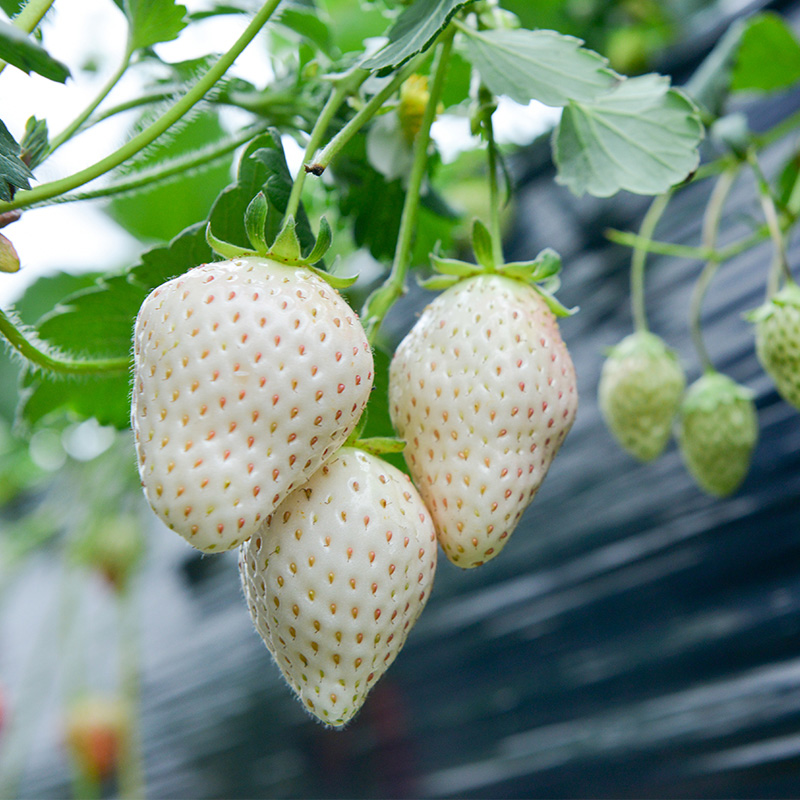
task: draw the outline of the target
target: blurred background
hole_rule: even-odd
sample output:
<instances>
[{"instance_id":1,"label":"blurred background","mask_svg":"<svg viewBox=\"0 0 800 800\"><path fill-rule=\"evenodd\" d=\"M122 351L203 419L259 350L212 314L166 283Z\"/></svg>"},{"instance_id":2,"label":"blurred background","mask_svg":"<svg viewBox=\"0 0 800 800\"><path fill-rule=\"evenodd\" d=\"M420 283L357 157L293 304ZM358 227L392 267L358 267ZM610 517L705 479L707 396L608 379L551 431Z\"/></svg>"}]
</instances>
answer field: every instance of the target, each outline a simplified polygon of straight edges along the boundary
<instances>
[{"instance_id":1,"label":"blurred background","mask_svg":"<svg viewBox=\"0 0 800 800\"><path fill-rule=\"evenodd\" d=\"M71 419L40 427L25 441L12 436L18 365L0 354L0 797L57 798L89 791L76 776L64 743L81 735L79 720L100 719L113 733L135 715L145 774L126 777L153 798L356 797L528 798L537 797L791 797L800 795L800 417L776 392L756 361L751 326L742 315L761 303L771 251L767 243L725 263L708 294L704 316L706 344L719 369L755 391L761 430L750 476L734 497L717 501L701 493L686 474L674 443L663 458L643 467L614 445L600 418L595 396L604 350L630 333L628 250L607 241L606 228L637 229L649 200L631 195L577 199L554 183L547 139L519 108L508 111L507 136L527 139L509 161L519 191L507 219L507 260L521 260L548 245L564 258L561 301L582 311L560 324L576 365L581 403L576 423L541 490L502 555L478 570L462 572L442 558L431 600L398 659L376 687L358 718L344 731L329 731L310 719L290 694L252 625L240 591L235 553L204 558L154 520L141 498L129 434ZM763 8L777 10L800 31L800 4L694 0L550 0L514 9L535 24L582 36L625 74L658 69L684 84L735 19ZM105 237L88 264L76 264L64 234L26 234L15 242L28 271L25 282L5 290L25 320L35 320L58 299L95 278L94 270L126 266L146 244L164 240L203 214L232 173L226 165L203 177L198 204L168 220L144 213L143 206L170 207L168 198L132 198L94 207L71 232L77 238ZM679 351L691 381L701 373L686 327L691 289L701 266L695 261L651 256L646 274L651 328ZM679 193L655 233L660 240L696 245L710 186L704 181ZM722 245L749 233L759 212L753 186L743 177L731 196L719 236ZM753 130L765 130L800 109L800 93L781 93L739 102ZM386 333L396 345L428 298L415 288L389 314ZM789 139L764 153L763 168L771 175L794 154L798 143ZM455 162L453 202L473 198L470 169ZM100 774L101 794L113 796L127 788ZM25 215L48 214L48 223L67 210L56 207ZM789 262L796 268L800 247L793 245Z\"/></svg>"}]
</instances>

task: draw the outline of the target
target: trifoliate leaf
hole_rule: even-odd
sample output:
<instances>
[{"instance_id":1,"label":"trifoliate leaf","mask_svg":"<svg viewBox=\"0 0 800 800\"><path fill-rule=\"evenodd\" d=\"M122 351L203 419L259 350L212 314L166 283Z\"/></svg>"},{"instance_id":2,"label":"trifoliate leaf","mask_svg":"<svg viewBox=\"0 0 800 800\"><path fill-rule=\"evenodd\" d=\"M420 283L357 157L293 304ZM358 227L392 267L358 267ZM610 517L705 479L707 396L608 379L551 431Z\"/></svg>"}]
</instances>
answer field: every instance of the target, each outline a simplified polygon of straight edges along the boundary
<instances>
[{"instance_id":1,"label":"trifoliate leaf","mask_svg":"<svg viewBox=\"0 0 800 800\"><path fill-rule=\"evenodd\" d=\"M47 51L17 27L0 21L0 59L28 74L34 72L50 80L62 83L70 76L70 71L66 65L49 55Z\"/></svg>"},{"instance_id":2,"label":"trifoliate leaf","mask_svg":"<svg viewBox=\"0 0 800 800\"><path fill-rule=\"evenodd\" d=\"M389 40L388 44L362 64L365 69L378 70L380 74L387 74L430 46L458 10L472 0L415 0L397 19L388 34Z\"/></svg>"},{"instance_id":3,"label":"trifoliate leaf","mask_svg":"<svg viewBox=\"0 0 800 800\"><path fill-rule=\"evenodd\" d=\"M743 91L752 90L766 92L787 89L800 80L800 44L789 26L778 14L768 12L754 16L748 23L743 34L731 83L731 91Z\"/></svg>"},{"instance_id":4,"label":"trifoliate leaf","mask_svg":"<svg viewBox=\"0 0 800 800\"><path fill-rule=\"evenodd\" d=\"M185 6L176 4L175 0L124 0L124 10L129 22L129 48L131 52L176 39L181 31L187 25Z\"/></svg>"},{"instance_id":5,"label":"trifoliate leaf","mask_svg":"<svg viewBox=\"0 0 800 800\"><path fill-rule=\"evenodd\" d=\"M519 103L526 104L535 99L549 106L560 107L571 101L591 101L608 91L619 78L608 68L606 59L596 53L581 46L583 41L551 30L507 30L475 31L469 33L464 55L476 68L487 87L496 95L505 95Z\"/></svg>"},{"instance_id":6,"label":"trifoliate leaf","mask_svg":"<svg viewBox=\"0 0 800 800\"><path fill-rule=\"evenodd\" d=\"M698 148L703 132L696 107L687 97L670 87L668 78L653 73L623 81L615 89L591 103L571 103L565 107L560 123L554 134L554 156L559 170L557 181L568 186L575 195L587 193L600 197L608 197L621 190L648 195L660 194L686 177L699 164Z\"/></svg>"}]
</instances>

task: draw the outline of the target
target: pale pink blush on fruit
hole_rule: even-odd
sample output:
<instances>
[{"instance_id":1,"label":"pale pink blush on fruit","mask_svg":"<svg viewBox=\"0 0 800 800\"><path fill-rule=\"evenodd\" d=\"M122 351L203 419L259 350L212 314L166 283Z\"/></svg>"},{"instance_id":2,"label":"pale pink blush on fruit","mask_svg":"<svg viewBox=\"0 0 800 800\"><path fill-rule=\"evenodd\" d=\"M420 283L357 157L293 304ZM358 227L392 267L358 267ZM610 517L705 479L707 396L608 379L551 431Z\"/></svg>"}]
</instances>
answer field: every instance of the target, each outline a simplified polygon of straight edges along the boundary
<instances>
[{"instance_id":1,"label":"pale pink blush on fruit","mask_svg":"<svg viewBox=\"0 0 800 800\"><path fill-rule=\"evenodd\" d=\"M372 351L357 316L331 286L307 270L283 266L264 258L245 258L199 266L155 289L143 303L137 319L134 340L135 369L132 396L132 420L142 484L149 503L163 521L201 551L228 550L249 538L272 510L295 487L307 480L338 449L356 424L369 397L373 379Z\"/></svg>"},{"instance_id":2,"label":"pale pink blush on fruit","mask_svg":"<svg viewBox=\"0 0 800 800\"><path fill-rule=\"evenodd\" d=\"M292 689L309 712L328 725L341 726L351 719L363 704L366 696L397 655L431 594L437 559L436 533L429 514L408 476L380 459L346 446L303 486L294 490L267 520L265 527L240 549L240 570L246 599L256 628Z\"/></svg>"},{"instance_id":3,"label":"pale pink blush on fruit","mask_svg":"<svg viewBox=\"0 0 800 800\"><path fill-rule=\"evenodd\" d=\"M465 568L481 565L498 554L541 485L574 420L578 401L574 368L554 316L540 295L530 286L505 277L485 275L463 281L434 299L398 348L390 369L390 410L396 430L407 443L404 453L410 472L436 523L439 539L450 561Z\"/></svg>"}]
</instances>

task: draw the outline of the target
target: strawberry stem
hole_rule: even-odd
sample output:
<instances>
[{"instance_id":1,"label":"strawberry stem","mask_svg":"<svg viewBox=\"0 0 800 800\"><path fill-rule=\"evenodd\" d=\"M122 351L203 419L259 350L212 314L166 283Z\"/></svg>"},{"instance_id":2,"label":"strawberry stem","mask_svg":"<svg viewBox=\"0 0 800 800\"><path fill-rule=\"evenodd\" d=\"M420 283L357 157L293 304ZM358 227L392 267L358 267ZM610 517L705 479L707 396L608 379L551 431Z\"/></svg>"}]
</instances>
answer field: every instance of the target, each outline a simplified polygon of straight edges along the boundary
<instances>
[{"instance_id":1,"label":"strawberry stem","mask_svg":"<svg viewBox=\"0 0 800 800\"><path fill-rule=\"evenodd\" d=\"M358 69L335 84L313 127L304 153L303 164L295 177L287 205L285 216L296 216L299 208L302 191L306 176L311 169L311 162L322 143L328 128L336 114L348 96L357 90L370 74L367 70Z\"/></svg>"},{"instance_id":2,"label":"strawberry stem","mask_svg":"<svg viewBox=\"0 0 800 800\"><path fill-rule=\"evenodd\" d=\"M403 293L407 274L410 265L412 246L420 200L420 194L428 163L428 150L431 138L430 133L444 85L455 31L452 25L441 35L438 52L432 69L434 76L430 90L429 97L414 144L412 166L407 187L398 236L391 272L384 282L366 301L362 315L369 341L373 343L388 310Z\"/></svg>"},{"instance_id":3,"label":"strawberry stem","mask_svg":"<svg viewBox=\"0 0 800 800\"><path fill-rule=\"evenodd\" d=\"M130 369L131 361L129 357L98 359L74 359L49 354L35 345L23 332L6 313L0 310L0 332L11 346L26 360L48 371L64 375L81 375L104 374L126 372Z\"/></svg>"},{"instance_id":4,"label":"strawberry stem","mask_svg":"<svg viewBox=\"0 0 800 800\"><path fill-rule=\"evenodd\" d=\"M492 116L496 107L495 97L482 85L479 91L479 98L481 113L481 123L487 143L488 178L489 194L489 229L491 237L494 264L498 266L503 264L503 258L502 235L500 217L500 204L498 182L498 152L493 129Z\"/></svg>"},{"instance_id":5,"label":"strawberry stem","mask_svg":"<svg viewBox=\"0 0 800 800\"><path fill-rule=\"evenodd\" d=\"M706 373L715 371L712 361L705 345L702 330L702 304L708 288L719 267L720 261L708 259L694 286L690 303L690 327L693 343ZM703 220L702 233L702 242L704 247L710 250L714 250L725 203L739 173L739 163L737 162L720 175L711 193Z\"/></svg>"},{"instance_id":6,"label":"strawberry stem","mask_svg":"<svg viewBox=\"0 0 800 800\"><path fill-rule=\"evenodd\" d=\"M648 250L642 245L643 241L650 242L659 221L671 199L673 193L669 191L653 199L642 221L639 233L640 241L635 247L631 258L630 277L631 305L635 331L649 331L646 313L646 304L644 282L645 267Z\"/></svg>"},{"instance_id":7,"label":"strawberry stem","mask_svg":"<svg viewBox=\"0 0 800 800\"><path fill-rule=\"evenodd\" d=\"M24 208L43 202L77 188L103 175L126 161L148 146L189 112L213 87L220 80L240 54L264 26L279 5L280 0L267 0L235 42L181 98L161 116L117 150L90 166L64 178L40 185L32 189L17 192L12 201L0 203L0 213L18 208Z\"/></svg>"}]
</instances>

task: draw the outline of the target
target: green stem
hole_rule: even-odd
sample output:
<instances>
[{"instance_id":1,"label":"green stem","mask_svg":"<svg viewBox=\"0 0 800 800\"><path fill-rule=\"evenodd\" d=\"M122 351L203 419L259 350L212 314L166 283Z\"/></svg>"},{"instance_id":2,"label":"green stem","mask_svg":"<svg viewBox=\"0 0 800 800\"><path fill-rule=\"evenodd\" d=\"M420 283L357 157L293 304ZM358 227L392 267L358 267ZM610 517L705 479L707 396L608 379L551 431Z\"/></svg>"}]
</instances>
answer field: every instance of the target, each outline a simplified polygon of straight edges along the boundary
<instances>
[{"instance_id":1,"label":"green stem","mask_svg":"<svg viewBox=\"0 0 800 800\"><path fill-rule=\"evenodd\" d=\"M369 75L368 71L359 69L350 76L336 84L330 94L312 129L304 154L303 163L294 180L284 217L296 216L298 209L307 172L304 167L311 161L323 142L331 122L349 94L356 90L366 79Z\"/></svg>"},{"instance_id":2,"label":"green stem","mask_svg":"<svg viewBox=\"0 0 800 800\"><path fill-rule=\"evenodd\" d=\"M426 173L431 129L443 88L456 28L450 27L442 35L436 60L432 68L434 76L428 100L414 144L413 160L404 202L395 252L391 272L381 287L367 300L363 314L369 340L373 343L388 310L403 293L410 262L414 231L416 226L422 184Z\"/></svg>"},{"instance_id":3,"label":"green stem","mask_svg":"<svg viewBox=\"0 0 800 800\"><path fill-rule=\"evenodd\" d=\"M118 779L120 795L124 800L142 800L146 795L146 784L143 760L139 714L140 702L140 686L139 617L134 600L134 593L130 586L126 586L119 595L120 630L120 671L121 689L128 714L128 726L127 735L120 754Z\"/></svg>"},{"instance_id":4,"label":"green stem","mask_svg":"<svg viewBox=\"0 0 800 800\"><path fill-rule=\"evenodd\" d=\"M499 196L497 147L494 135L492 116L495 109L494 97L482 86L478 96L484 110L482 116L482 123L487 141L487 159L489 194L489 229L491 234L494 265L501 266L504 262L504 257L502 243L502 233L500 217L500 203Z\"/></svg>"},{"instance_id":5,"label":"green stem","mask_svg":"<svg viewBox=\"0 0 800 800\"><path fill-rule=\"evenodd\" d=\"M71 359L59 356L55 357L41 350L27 338L16 326L9 316L0 309L0 333L5 337L12 347L16 350L27 360L49 371L65 375L85 375L127 372L130 368L131 363L129 357L89 360Z\"/></svg>"},{"instance_id":6,"label":"green stem","mask_svg":"<svg viewBox=\"0 0 800 800\"><path fill-rule=\"evenodd\" d=\"M315 174L321 174L329 165L339 152L365 124L375 116L376 112L380 110L387 99L392 96L409 75L413 74L421 63L425 60L427 53L423 53L414 58L402 69L375 95L358 112L339 132L320 153L309 170Z\"/></svg>"},{"instance_id":7,"label":"green stem","mask_svg":"<svg viewBox=\"0 0 800 800\"><path fill-rule=\"evenodd\" d=\"M644 282L645 267L647 255L647 250L640 245L634 247L631 260L630 277L631 304L635 330L639 332L648 331ZM640 227L639 236L646 240L650 241L657 225L672 197L672 190L654 198L643 219Z\"/></svg>"},{"instance_id":8,"label":"green stem","mask_svg":"<svg viewBox=\"0 0 800 800\"><path fill-rule=\"evenodd\" d=\"M760 203L763 211L770 237L774 247L774 258L768 282L768 296L772 296L779 286L781 276L788 281L794 280L789 267L785 236L770 187L760 167L755 151L751 148L747 155L748 161L754 173L758 187Z\"/></svg>"},{"instance_id":9,"label":"green stem","mask_svg":"<svg viewBox=\"0 0 800 800\"><path fill-rule=\"evenodd\" d=\"M162 162L153 168L139 171L106 186L93 190L60 196L54 199L55 204L104 198L152 185L184 173L212 163L234 150L268 128L267 122L244 129L234 136L198 151L187 157L177 158Z\"/></svg>"},{"instance_id":10,"label":"green stem","mask_svg":"<svg viewBox=\"0 0 800 800\"><path fill-rule=\"evenodd\" d=\"M52 5L55 0L29 0L21 11L15 16L11 22L12 25L29 34L33 32L41 20ZM2 72L7 64L4 60L0 60L0 72Z\"/></svg>"},{"instance_id":11,"label":"green stem","mask_svg":"<svg viewBox=\"0 0 800 800\"><path fill-rule=\"evenodd\" d=\"M97 95L87 106L62 132L51 139L47 155L50 155L73 136L82 126L100 104L108 95L120 80L129 66L132 55L131 48L127 48L121 63L115 71L101 88Z\"/></svg>"},{"instance_id":12,"label":"green stem","mask_svg":"<svg viewBox=\"0 0 800 800\"><path fill-rule=\"evenodd\" d=\"M705 372L714 372L714 367L704 342L701 319L703 301L709 286L719 267L720 261L708 259L694 287L690 303L690 328L693 342ZM738 165L724 171L717 181L711 194L703 220L702 237L703 246L709 250L715 250L723 209L731 189L739 173Z\"/></svg>"},{"instance_id":13,"label":"green stem","mask_svg":"<svg viewBox=\"0 0 800 800\"><path fill-rule=\"evenodd\" d=\"M279 5L280 0L267 0L234 44L180 100L159 118L113 153L87 168L65 178L41 185L33 189L18 192L12 201L0 204L0 213L18 208L23 208L73 190L110 171L145 148L183 117L194 105L200 101L229 68L239 55L258 33Z\"/></svg>"}]
</instances>

